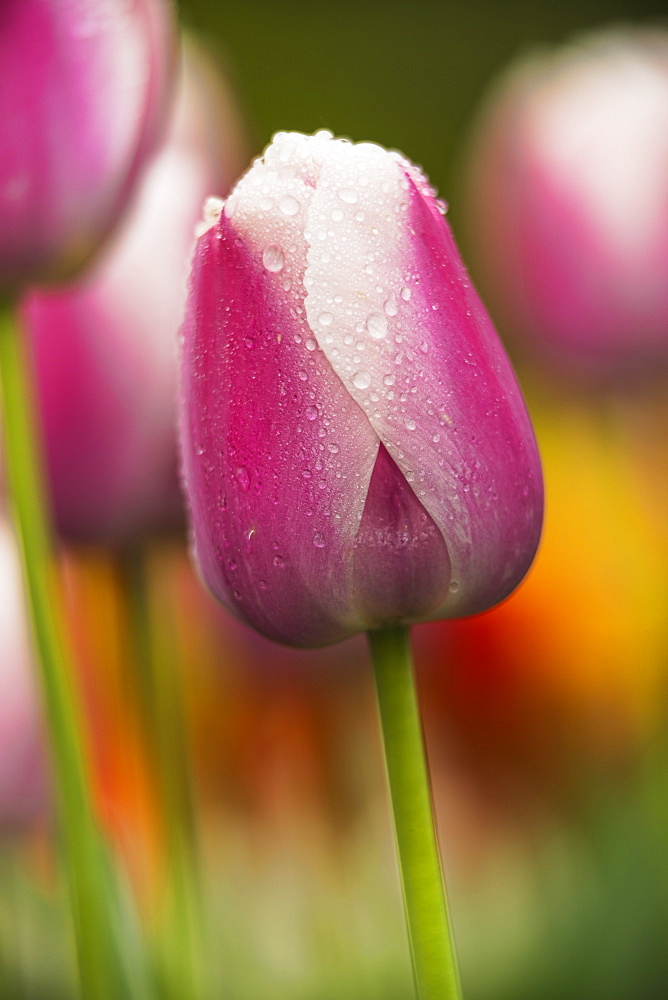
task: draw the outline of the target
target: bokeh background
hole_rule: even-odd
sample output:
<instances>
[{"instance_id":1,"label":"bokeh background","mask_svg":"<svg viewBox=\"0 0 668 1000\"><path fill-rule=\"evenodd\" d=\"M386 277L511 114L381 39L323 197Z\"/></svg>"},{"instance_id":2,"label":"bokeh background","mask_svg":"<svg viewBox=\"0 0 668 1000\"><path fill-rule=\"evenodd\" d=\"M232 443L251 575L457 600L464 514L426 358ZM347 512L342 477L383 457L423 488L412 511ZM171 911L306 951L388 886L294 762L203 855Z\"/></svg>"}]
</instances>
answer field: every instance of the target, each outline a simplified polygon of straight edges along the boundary
<instances>
[{"instance_id":1,"label":"bokeh background","mask_svg":"<svg viewBox=\"0 0 668 1000\"><path fill-rule=\"evenodd\" d=\"M668 678L668 382L660 373L644 384L597 391L527 361L500 320L525 391L546 469L547 505L544 541L527 580L504 606L469 621L416 626L414 644L441 841L467 1000L653 1000L668 994L668 758L665 692ZM234 622L204 594L188 563L183 540L153 543L145 568L162 658L173 660L186 716L203 916L199 945L204 996L229 1000L409 999L412 987L368 659L362 639L312 654L277 648ZM654 22L665 13L662 5L642 2L396 2L377 0L310 2L181 0L182 24L205 40L227 71L241 110L249 157L260 152L277 129L319 130L397 148L423 167L449 206L449 218L476 281L475 243L464 212L468 145L477 111L492 80L514 58L529 49L564 42L578 33L609 24ZM132 586L133 559L97 549L66 548L62 562L101 813L147 926L159 925L167 852L142 705L142 682L128 622L127 593ZM71 996L72 958L52 852L48 809L7 834L1 862L0 952L4 997L52 999Z\"/></svg>"}]
</instances>

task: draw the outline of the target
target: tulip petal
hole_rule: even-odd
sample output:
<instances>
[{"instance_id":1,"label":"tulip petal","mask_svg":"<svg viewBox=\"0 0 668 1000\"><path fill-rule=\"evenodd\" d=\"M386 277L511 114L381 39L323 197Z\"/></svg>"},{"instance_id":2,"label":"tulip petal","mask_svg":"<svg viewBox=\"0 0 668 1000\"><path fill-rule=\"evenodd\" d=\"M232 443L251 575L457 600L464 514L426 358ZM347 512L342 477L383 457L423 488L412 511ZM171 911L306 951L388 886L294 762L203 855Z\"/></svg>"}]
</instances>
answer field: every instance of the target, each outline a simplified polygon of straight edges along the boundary
<instances>
[{"instance_id":1,"label":"tulip petal","mask_svg":"<svg viewBox=\"0 0 668 1000\"><path fill-rule=\"evenodd\" d=\"M287 215L264 217L254 198L230 199L220 219L201 236L197 247L184 335L183 382L183 464L189 493L196 554L204 582L229 609L272 638L296 645L326 644L366 628L353 605L353 550L378 449L378 437L340 382L310 332L303 309L303 219L291 194ZM307 200L311 187L296 188L301 200ZM269 198L258 186L258 198Z\"/></svg>"},{"instance_id":2,"label":"tulip petal","mask_svg":"<svg viewBox=\"0 0 668 1000\"><path fill-rule=\"evenodd\" d=\"M374 626L422 619L435 611L446 599L450 584L450 560L443 536L418 499L383 445L379 449L355 546L355 591L358 604L369 626Z\"/></svg>"},{"instance_id":3,"label":"tulip petal","mask_svg":"<svg viewBox=\"0 0 668 1000\"><path fill-rule=\"evenodd\" d=\"M403 160L367 143L348 148L342 142L322 163L316 190L308 210L309 247L306 310L311 328L332 365L442 533L449 552L453 577L449 595L436 612L437 616L471 613L503 598L523 576L533 557L540 532L542 493L540 469L530 424L515 379L486 313L470 283L445 222L422 175Z\"/></svg>"}]
</instances>

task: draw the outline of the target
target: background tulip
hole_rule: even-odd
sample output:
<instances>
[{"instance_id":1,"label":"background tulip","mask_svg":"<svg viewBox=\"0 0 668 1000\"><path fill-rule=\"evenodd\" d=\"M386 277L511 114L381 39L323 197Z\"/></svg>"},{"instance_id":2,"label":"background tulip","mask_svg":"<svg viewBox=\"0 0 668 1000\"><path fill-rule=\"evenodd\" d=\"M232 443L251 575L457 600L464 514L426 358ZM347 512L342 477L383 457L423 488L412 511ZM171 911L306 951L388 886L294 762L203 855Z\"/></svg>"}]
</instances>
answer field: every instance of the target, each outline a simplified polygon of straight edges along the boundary
<instances>
[{"instance_id":1,"label":"background tulip","mask_svg":"<svg viewBox=\"0 0 668 1000\"><path fill-rule=\"evenodd\" d=\"M668 357L668 134L668 32L656 29L613 29L586 37L561 50L525 57L494 89L480 117L466 164L470 233L489 301L510 334L516 334L531 351L571 365L606 371L630 362L641 364Z\"/></svg>"},{"instance_id":2,"label":"background tulip","mask_svg":"<svg viewBox=\"0 0 668 1000\"><path fill-rule=\"evenodd\" d=\"M242 133L228 89L207 59L190 45L185 58L165 142L143 178L130 214L95 269L75 284L52 292L32 293L24 304L23 315L33 347L49 481L56 520L61 533L78 539L115 540L179 523L182 516L175 461L176 337L185 304L188 262L202 200L213 190L225 190L240 166Z\"/></svg>"},{"instance_id":3,"label":"background tulip","mask_svg":"<svg viewBox=\"0 0 668 1000\"><path fill-rule=\"evenodd\" d=\"M313 137L280 133L222 206L209 203L209 223L198 243L184 333L183 382L183 459L198 563L209 588L233 611L272 638L297 645L325 644L365 629L394 622L472 613L502 599L526 573L538 540L543 505L540 467L532 432L515 378L460 260L438 202L423 175L405 159L368 143L354 145L322 132Z\"/></svg>"},{"instance_id":4,"label":"background tulip","mask_svg":"<svg viewBox=\"0 0 668 1000\"><path fill-rule=\"evenodd\" d=\"M137 174L158 136L171 68L171 5L165 0L66 0L5 0L0 21L0 288L63 278L81 266L116 221L133 188Z\"/></svg>"},{"instance_id":5,"label":"background tulip","mask_svg":"<svg viewBox=\"0 0 668 1000\"><path fill-rule=\"evenodd\" d=\"M46 805L45 763L41 738L40 709L31 660L19 560L14 538L4 516L0 520L0 586L2 597L0 604L0 683L2 691L0 702L0 833L11 831L32 821Z\"/></svg>"}]
</instances>

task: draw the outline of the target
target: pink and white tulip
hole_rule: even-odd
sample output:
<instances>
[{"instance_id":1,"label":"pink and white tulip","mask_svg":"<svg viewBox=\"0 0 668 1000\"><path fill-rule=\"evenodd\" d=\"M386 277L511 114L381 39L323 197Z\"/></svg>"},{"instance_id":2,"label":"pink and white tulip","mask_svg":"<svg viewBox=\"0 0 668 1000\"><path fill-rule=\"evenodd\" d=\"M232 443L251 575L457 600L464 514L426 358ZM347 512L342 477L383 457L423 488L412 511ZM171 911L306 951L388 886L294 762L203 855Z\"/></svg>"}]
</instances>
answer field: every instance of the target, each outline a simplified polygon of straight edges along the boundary
<instances>
[{"instance_id":1,"label":"pink and white tulip","mask_svg":"<svg viewBox=\"0 0 668 1000\"><path fill-rule=\"evenodd\" d=\"M32 822L47 807L46 768L42 738L40 704L31 658L19 558L14 538L5 519L1 516L0 521L0 648L0 771L0 834L13 832Z\"/></svg>"},{"instance_id":2,"label":"pink and white tulip","mask_svg":"<svg viewBox=\"0 0 668 1000\"><path fill-rule=\"evenodd\" d=\"M230 117L230 100L222 81L198 51L187 49L165 143L143 177L130 213L99 263L77 283L52 292L32 293L23 306L23 316L33 351L49 483L56 522L64 536L91 541L122 541L139 533L167 528L182 522L182 506L176 470L176 410L177 336L185 308L187 276L202 200L214 190L227 189L239 166L239 127Z\"/></svg>"},{"instance_id":3,"label":"pink and white tulip","mask_svg":"<svg viewBox=\"0 0 668 1000\"><path fill-rule=\"evenodd\" d=\"M227 607L272 639L295 645L322 645L382 624L475 613L502 599L523 577L536 551L542 516L542 480L534 437L513 372L461 262L441 210L423 174L405 159L370 143L352 144L322 131L313 137L280 132L223 203L210 201L196 252L184 333L182 380L183 467L197 558L204 581Z\"/></svg>"},{"instance_id":4,"label":"pink and white tulip","mask_svg":"<svg viewBox=\"0 0 668 1000\"><path fill-rule=\"evenodd\" d=\"M601 374L628 364L668 359L668 38L668 31L646 29L615 29L586 37L564 49L524 59L497 85L481 115L467 163L468 198L471 234L487 297L506 328L538 355Z\"/></svg>"},{"instance_id":5,"label":"pink and white tulip","mask_svg":"<svg viewBox=\"0 0 668 1000\"><path fill-rule=\"evenodd\" d=\"M114 225L133 188L139 170L158 139L173 59L171 3L163 0L4 0L0 22L0 291L27 284L61 280L81 267Z\"/></svg>"}]
</instances>

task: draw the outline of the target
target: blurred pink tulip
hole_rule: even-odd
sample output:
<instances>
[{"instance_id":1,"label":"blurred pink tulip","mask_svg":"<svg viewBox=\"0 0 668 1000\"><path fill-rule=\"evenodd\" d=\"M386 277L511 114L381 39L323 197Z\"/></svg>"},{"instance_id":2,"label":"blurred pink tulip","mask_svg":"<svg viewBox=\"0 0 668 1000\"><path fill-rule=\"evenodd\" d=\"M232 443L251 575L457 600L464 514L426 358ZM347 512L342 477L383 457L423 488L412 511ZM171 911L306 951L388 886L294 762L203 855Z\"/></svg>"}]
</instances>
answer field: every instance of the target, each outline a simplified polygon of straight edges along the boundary
<instances>
[{"instance_id":1,"label":"blurred pink tulip","mask_svg":"<svg viewBox=\"0 0 668 1000\"><path fill-rule=\"evenodd\" d=\"M76 539L120 541L144 531L172 527L183 519L176 470L176 340L185 305L187 276L202 200L214 190L226 189L239 166L239 132L225 88L199 53L189 52L184 63L167 137L162 148L145 173L128 217L95 269L74 285L53 292L32 294L26 299L23 314L33 346L49 480L57 524L62 533Z\"/></svg>"},{"instance_id":2,"label":"blurred pink tulip","mask_svg":"<svg viewBox=\"0 0 668 1000\"><path fill-rule=\"evenodd\" d=\"M495 88L480 118L467 164L470 233L489 303L507 328L537 354L602 374L626 364L668 359L668 32L648 29L616 29L593 35L554 53L540 53L519 63Z\"/></svg>"},{"instance_id":3,"label":"blurred pink tulip","mask_svg":"<svg viewBox=\"0 0 668 1000\"><path fill-rule=\"evenodd\" d=\"M210 588L231 610L271 638L294 645L323 645L386 623L468 614L500 601L526 573L538 541L542 511L541 472L533 434L514 375L461 262L441 210L424 176L407 160L370 143L352 144L323 131L312 137L280 132L224 203L210 202L196 252L185 326L182 379L182 428L184 475L200 572Z\"/></svg>"},{"instance_id":4,"label":"blurred pink tulip","mask_svg":"<svg viewBox=\"0 0 668 1000\"><path fill-rule=\"evenodd\" d=\"M63 279L82 265L114 225L131 192L139 169L156 142L172 67L172 4L159 0L3 0L0 21L0 290L33 283Z\"/></svg>"},{"instance_id":5,"label":"blurred pink tulip","mask_svg":"<svg viewBox=\"0 0 668 1000\"><path fill-rule=\"evenodd\" d=\"M0 517L0 589L2 596L0 603L0 714L0 835L25 827L45 809L47 795L41 727L41 715L36 680L33 676L25 613L21 572L18 553L12 533L4 517Z\"/></svg>"}]
</instances>

